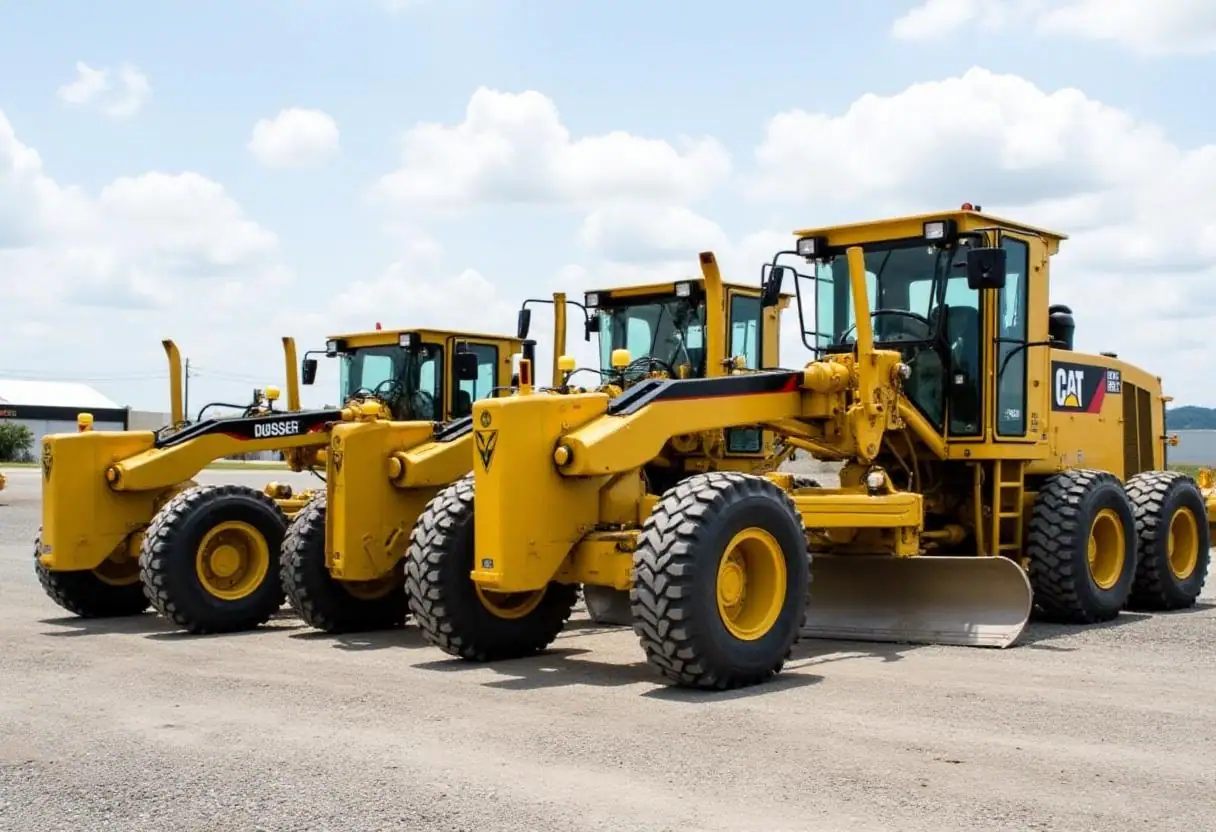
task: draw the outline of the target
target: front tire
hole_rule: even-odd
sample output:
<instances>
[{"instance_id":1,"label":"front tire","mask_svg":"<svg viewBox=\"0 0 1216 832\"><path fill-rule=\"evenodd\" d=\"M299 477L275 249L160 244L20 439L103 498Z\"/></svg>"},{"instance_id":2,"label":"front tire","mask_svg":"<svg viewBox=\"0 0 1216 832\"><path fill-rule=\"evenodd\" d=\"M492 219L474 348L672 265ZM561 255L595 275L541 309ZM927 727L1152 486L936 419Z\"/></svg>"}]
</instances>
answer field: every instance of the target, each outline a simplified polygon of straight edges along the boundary
<instances>
[{"instance_id":1,"label":"front tire","mask_svg":"<svg viewBox=\"0 0 1216 832\"><path fill-rule=\"evenodd\" d=\"M51 571L40 562L41 544L39 535L34 542L34 557L35 571L41 586L48 597L63 609L81 618L127 617L141 614L148 608L149 602L139 578L138 564L132 558L121 562L108 560L96 569L79 571Z\"/></svg>"},{"instance_id":2,"label":"front tire","mask_svg":"<svg viewBox=\"0 0 1216 832\"><path fill-rule=\"evenodd\" d=\"M1127 489L1135 509L1138 551L1138 563L1135 579L1127 605L1128 609L1147 611L1168 611L1188 608L1194 605L1202 590L1209 567L1211 542L1205 500L1195 480L1179 471L1150 471L1137 474L1128 481Z\"/></svg>"},{"instance_id":3,"label":"front tire","mask_svg":"<svg viewBox=\"0 0 1216 832\"><path fill-rule=\"evenodd\" d=\"M281 583L280 554L287 523L285 516L273 499L260 490L238 485L205 485L191 488L176 495L159 511L147 529L140 554L141 577L147 594L160 614L192 634L246 631L265 624L286 600Z\"/></svg>"},{"instance_id":4,"label":"front tire","mask_svg":"<svg viewBox=\"0 0 1216 832\"><path fill-rule=\"evenodd\" d=\"M800 634L809 587L810 559L799 514L789 493L766 478L731 472L710 472L689 477L665 494L644 523L634 561L631 600L634 628L649 661L666 680L681 686L720 690L759 684L780 672Z\"/></svg>"},{"instance_id":5,"label":"front tire","mask_svg":"<svg viewBox=\"0 0 1216 832\"><path fill-rule=\"evenodd\" d=\"M539 591L503 594L482 592L469 575L474 566L474 483L469 475L438 492L423 511L411 533L411 542L406 558L407 593L410 611L428 641L450 655L479 662L518 658L542 652L555 640L571 615L577 599L578 585L552 582Z\"/></svg>"},{"instance_id":6,"label":"front tire","mask_svg":"<svg viewBox=\"0 0 1216 832\"><path fill-rule=\"evenodd\" d=\"M292 608L309 627L333 634L339 633L394 629L403 625L408 615L408 604L404 583L403 562L398 562L390 574L376 581L350 582L335 580L326 566L325 538L327 510L326 494L322 493L311 498L290 523L284 539L282 554L282 580L287 599Z\"/></svg>"},{"instance_id":7,"label":"front tire","mask_svg":"<svg viewBox=\"0 0 1216 832\"><path fill-rule=\"evenodd\" d=\"M1087 624L1114 620L1128 600L1136 570L1136 525L1132 503L1120 480L1109 472L1075 468L1051 477L1037 495L1030 517L1027 553L1029 560L1029 577L1037 604L1045 619L1059 623Z\"/></svg>"}]
</instances>

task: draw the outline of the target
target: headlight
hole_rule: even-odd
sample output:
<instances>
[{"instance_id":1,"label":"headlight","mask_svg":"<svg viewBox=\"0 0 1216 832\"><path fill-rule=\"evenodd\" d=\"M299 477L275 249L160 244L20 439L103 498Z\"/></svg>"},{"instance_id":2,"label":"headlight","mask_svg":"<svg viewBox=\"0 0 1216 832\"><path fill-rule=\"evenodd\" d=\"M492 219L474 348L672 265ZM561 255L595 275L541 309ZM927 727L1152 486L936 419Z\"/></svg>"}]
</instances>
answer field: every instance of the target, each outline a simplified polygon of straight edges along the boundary
<instances>
[{"instance_id":1,"label":"headlight","mask_svg":"<svg viewBox=\"0 0 1216 832\"><path fill-rule=\"evenodd\" d=\"M326 342L326 352L332 355L337 353L338 349L338 342L335 340L330 340Z\"/></svg>"},{"instance_id":2,"label":"headlight","mask_svg":"<svg viewBox=\"0 0 1216 832\"><path fill-rule=\"evenodd\" d=\"M403 333L399 335L399 346L406 348L410 348L413 343L413 333Z\"/></svg>"},{"instance_id":3,"label":"headlight","mask_svg":"<svg viewBox=\"0 0 1216 832\"><path fill-rule=\"evenodd\" d=\"M691 284L688 282L675 283L675 293L677 297L685 298L690 296L691 292Z\"/></svg>"},{"instance_id":4,"label":"headlight","mask_svg":"<svg viewBox=\"0 0 1216 832\"><path fill-rule=\"evenodd\" d=\"M591 292L585 294L585 306L588 308L594 308L598 307L598 292Z\"/></svg>"},{"instance_id":5,"label":"headlight","mask_svg":"<svg viewBox=\"0 0 1216 832\"><path fill-rule=\"evenodd\" d=\"M803 237L798 240L796 244L797 255L810 259L820 255L820 242L818 238L812 237Z\"/></svg>"}]
</instances>

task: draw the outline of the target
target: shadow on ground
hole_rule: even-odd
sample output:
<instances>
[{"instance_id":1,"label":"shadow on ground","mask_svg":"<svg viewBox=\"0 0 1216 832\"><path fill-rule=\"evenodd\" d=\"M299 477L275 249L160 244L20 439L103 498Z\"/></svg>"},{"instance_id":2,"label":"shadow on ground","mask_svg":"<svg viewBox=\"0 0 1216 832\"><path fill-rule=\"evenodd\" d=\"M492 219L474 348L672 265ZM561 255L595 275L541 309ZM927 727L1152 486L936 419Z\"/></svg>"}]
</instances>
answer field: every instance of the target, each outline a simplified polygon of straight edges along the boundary
<instances>
[{"instance_id":1,"label":"shadow on ground","mask_svg":"<svg viewBox=\"0 0 1216 832\"><path fill-rule=\"evenodd\" d=\"M290 638L304 642L329 642L334 649L359 652L372 651L390 648L423 648L428 646L422 633L418 628L408 623L403 627L393 629L353 633L339 633L335 634L309 629L304 632L293 633Z\"/></svg>"},{"instance_id":2,"label":"shadow on ground","mask_svg":"<svg viewBox=\"0 0 1216 832\"><path fill-rule=\"evenodd\" d=\"M666 701L698 703L733 700L810 686L823 680L820 676L801 671L799 667L790 662L783 673L763 684L734 691L702 691L669 686L645 660L622 663L597 661L587 658L591 651L579 648L557 647L537 656L486 663L476 663L454 658L447 658L415 665L419 669L447 673L465 673L489 670L497 677L484 683L486 687L507 690L533 690L581 685L610 688L636 685L647 686L640 696ZM620 628L597 628L607 631Z\"/></svg>"}]
</instances>

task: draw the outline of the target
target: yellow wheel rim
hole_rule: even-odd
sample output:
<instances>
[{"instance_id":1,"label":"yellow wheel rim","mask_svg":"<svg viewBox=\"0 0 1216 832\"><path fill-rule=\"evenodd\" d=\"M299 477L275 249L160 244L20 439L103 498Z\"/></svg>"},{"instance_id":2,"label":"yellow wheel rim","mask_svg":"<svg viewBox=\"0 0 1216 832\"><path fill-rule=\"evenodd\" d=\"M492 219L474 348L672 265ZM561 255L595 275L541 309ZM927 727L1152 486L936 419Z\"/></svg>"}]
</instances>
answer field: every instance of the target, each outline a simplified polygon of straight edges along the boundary
<instances>
[{"instance_id":1,"label":"yellow wheel rim","mask_svg":"<svg viewBox=\"0 0 1216 832\"><path fill-rule=\"evenodd\" d=\"M116 587L128 586L136 583L140 580L139 565L137 560L124 556L118 557L112 556L92 570L92 574L105 584Z\"/></svg>"},{"instance_id":2,"label":"yellow wheel rim","mask_svg":"<svg viewBox=\"0 0 1216 832\"><path fill-rule=\"evenodd\" d=\"M374 579L363 581L340 581L341 586L348 594L357 599L365 601L377 600L386 596L399 586L402 582L399 574L395 572Z\"/></svg>"},{"instance_id":3,"label":"yellow wheel rim","mask_svg":"<svg viewBox=\"0 0 1216 832\"><path fill-rule=\"evenodd\" d=\"M544 595L545 590L508 593L495 592L476 586L476 594L482 605L491 613L497 617L508 620L513 620L523 618L535 610L539 605Z\"/></svg>"},{"instance_id":4,"label":"yellow wheel rim","mask_svg":"<svg viewBox=\"0 0 1216 832\"><path fill-rule=\"evenodd\" d=\"M1112 509L1102 509L1096 516L1091 526L1088 542L1088 565L1091 577L1096 585L1103 590L1109 590L1118 582L1124 570L1125 552L1125 532L1119 515Z\"/></svg>"},{"instance_id":5,"label":"yellow wheel rim","mask_svg":"<svg viewBox=\"0 0 1216 832\"><path fill-rule=\"evenodd\" d=\"M252 525L238 521L225 521L211 528L199 544L196 554L196 571L199 581L208 593L224 600L239 600L252 594L263 582L270 570L271 558L269 545L262 534Z\"/></svg>"},{"instance_id":6,"label":"yellow wheel rim","mask_svg":"<svg viewBox=\"0 0 1216 832\"><path fill-rule=\"evenodd\" d=\"M1175 578L1182 580L1188 579L1197 567L1199 556L1198 545L1199 537L1198 520L1188 508L1180 508L1171 518L1168 536L1168 547L1167 551L1170 569Z\"/></svg>"},{"instance_id":7,"label":"yellow wheel rim","mask_svg":"<svg viewBox=\"0 0 1216 832\"><path fill-rule=\"evenodd\" d=\"M716 575L716 594L718 610L727 631L739 640L752 641L761 638L772 628L780 614L785 598L788 578L784 556L777 540L764 529L748 528L736 534L725 548Z\"/></svg>"}]
</instances>

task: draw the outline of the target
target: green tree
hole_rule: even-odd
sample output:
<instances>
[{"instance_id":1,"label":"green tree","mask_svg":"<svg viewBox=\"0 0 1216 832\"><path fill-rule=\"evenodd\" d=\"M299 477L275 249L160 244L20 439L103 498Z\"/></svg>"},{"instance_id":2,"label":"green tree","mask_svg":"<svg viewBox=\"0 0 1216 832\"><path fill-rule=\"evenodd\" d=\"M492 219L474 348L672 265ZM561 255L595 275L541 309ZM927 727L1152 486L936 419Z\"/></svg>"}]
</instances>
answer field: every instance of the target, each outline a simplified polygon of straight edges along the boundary
<instances>
[{"instance_id":1,"label":"green tree","mask_svg":"<svg viewBox=\"0 0 1216 832\"><path fill-rule=\"evenodd\" d=\"M32 448L34 441L34 436L28 426L16 422L0 421L0 462L29 461L32 457Z\"/></svg>"}]
</instances>

